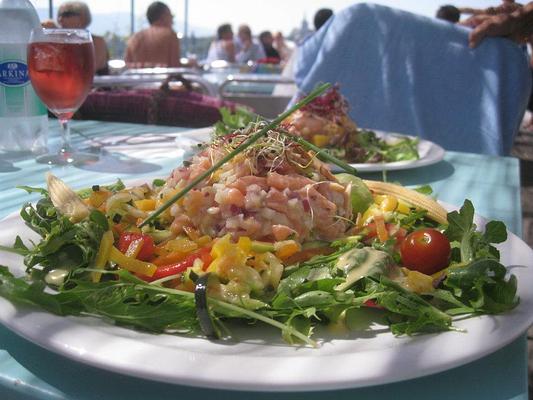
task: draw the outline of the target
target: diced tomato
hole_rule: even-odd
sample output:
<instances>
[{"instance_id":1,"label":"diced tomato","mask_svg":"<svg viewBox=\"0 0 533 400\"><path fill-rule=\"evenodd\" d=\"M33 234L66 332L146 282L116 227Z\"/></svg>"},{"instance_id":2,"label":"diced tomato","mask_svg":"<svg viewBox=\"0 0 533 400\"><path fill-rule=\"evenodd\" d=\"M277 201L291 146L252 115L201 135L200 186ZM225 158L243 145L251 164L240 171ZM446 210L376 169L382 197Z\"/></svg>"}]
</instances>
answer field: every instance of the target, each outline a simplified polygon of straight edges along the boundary
<instances>
[{"instance_id":1,"label":"diced tomato","mask_svg":"<svg viewBox=\"0 0 533 400\"><path fill-rule=\"evenodd\" d=\"M398 225L391 223L385 223L385 228L387 232L389 238L395 238L396 242L396 247L400 246L404 240L407 234L406 230ZM369 243L377 237L378 237L376 224L375 222L371 222L363 228L367 232L363 240L367 243Z\"/></svg>"},{"instance_id":2,"label":"diced tomato","mask_svg":"<svg viewBox=\"0 0 533 400\"><path fill-rule=\"evenodd\" d=\"M202 260L204 270L208 267L212 260L210 253L212 248L207 247L189 255L182 260L176 263L160 266L159 266L155 272L152 277L142 276L138 276L142 279L150 282L156 280L169 276L179 274L185 272L189 268L193 266L195 261L198 259Z\"/></svg>"},{"instance_id":3,"label":"diced tomato","mask_svg":"<svg viewBox=\"0 0 533 400\"><path fill-rule=\"evenodd\" d=\"M149 261L154 255L154 243L152 238L148 235L141 234L139 233L125 232L120 235L119 239L118 248L121 252L125 254L130 246L131 242L139 239L143 239L143 244L136 258L143 261Z\"/></svg>"},{"instance_id":4,"label":"diced tomato","mask_svg":"<svg viewBox=\"0 0 533 400\"><path fill-rule=\"evenodd\" d=\"M375 300L371 299L368 300L364 302L364 304L366 307L380 309L384 309L384 307L383 307L376 302Z\"/></svg>"}]
</instances>

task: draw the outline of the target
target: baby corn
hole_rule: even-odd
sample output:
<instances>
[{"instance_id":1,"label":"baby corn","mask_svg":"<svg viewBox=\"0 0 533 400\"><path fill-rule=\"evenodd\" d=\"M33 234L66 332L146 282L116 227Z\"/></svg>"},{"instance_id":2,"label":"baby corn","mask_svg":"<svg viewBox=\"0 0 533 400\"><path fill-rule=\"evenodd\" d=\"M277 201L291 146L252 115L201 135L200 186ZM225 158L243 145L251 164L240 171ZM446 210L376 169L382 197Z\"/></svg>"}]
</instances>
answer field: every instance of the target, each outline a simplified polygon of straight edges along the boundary
<instances>
[{"instance_id":1,"label":"baby corn","mask_svg":"<svg viewBox=\"0 0 533 400\"><path fill-rule=\"evenodd\" d=\"M377 181L364 180L364 182L367 186L374 194L387 195L392 195L400 200L408 203L417 208L427 210L427 216L440 224L447 224L447 211L439 204L434 200L429 197L410 189L397 185L389 183Z\"/></svg>"}]
</instances>

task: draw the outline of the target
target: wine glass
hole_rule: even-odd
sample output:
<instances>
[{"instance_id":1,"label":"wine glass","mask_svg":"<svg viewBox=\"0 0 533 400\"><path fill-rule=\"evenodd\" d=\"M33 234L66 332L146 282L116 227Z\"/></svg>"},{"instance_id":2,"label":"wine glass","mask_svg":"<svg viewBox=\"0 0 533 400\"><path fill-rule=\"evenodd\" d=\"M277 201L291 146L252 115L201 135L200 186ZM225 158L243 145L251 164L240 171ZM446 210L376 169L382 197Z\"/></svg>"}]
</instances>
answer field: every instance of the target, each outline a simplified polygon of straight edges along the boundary
<instances>
[{"instance_id":1,"label":"wine glass","mask_svg":"<svg viewBox=\"0 0 533 400\"><path fill-rule=\"evenodd\" d=\"M37 157L36 162L58 165L74 164L82 164L99 160L97 155L75 151L70 143L70 130L69 121L87 97L92 84L95 67L94 60L94 49L91 35L88 31L81 29L34 29L31 34L27 57L29 74L34 90L47 107L58 119L61 126L62 144L58 154L47 154Z\"/></svg>"}]
</instances>

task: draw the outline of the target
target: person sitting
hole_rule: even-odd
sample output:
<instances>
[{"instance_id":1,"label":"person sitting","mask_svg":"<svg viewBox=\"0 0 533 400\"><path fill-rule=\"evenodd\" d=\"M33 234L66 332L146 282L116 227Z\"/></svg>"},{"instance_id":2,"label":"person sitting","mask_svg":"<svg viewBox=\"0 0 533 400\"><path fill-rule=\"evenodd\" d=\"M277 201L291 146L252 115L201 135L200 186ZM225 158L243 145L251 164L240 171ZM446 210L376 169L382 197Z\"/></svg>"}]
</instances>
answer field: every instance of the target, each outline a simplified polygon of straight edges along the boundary
<instances>
[{"instance_id":1,"label":"person sitting","mask_svg":"<svg viewBox=\"0 0 533 400\"><path fill-rule=\"evenodd\" d=\"M173 29L173 16L168 6L164 3L157 1L150 4L147 10L146 14L150 27L142 30L134 34L128 41L126 51L125 60L128 66L137 67L180 67L180 43L176 33Z\"/></svg>"},{"instance_id":2,"label":"person sitting","mask_svg":"<svg viewBox=\"0 0 533 400\"><path fill-rule=\"evenodd\" d=\"M274 48L277 50L280 56L282 65L285 65L291 56L292 52L292 50L287 44L282 33L278 31L274 34L273 43Z\"/></svg>"},{"instance_id":3,"label":"person sitting","mask_svg":"<svg viewBox=\"0 0 533 400\"><path fill-rule=\"evenodd\" d=\"M236 52L232 28L230 24L221 24L217 29L217 39L211 43L206 61L208 63L218 60L223 60L234 64L235 60Z\"/></svg>"},{"instance_id":4,"label":"person sitting","mask_svg":"<svg viewBox=\"0 0 533 400\"><path fill-rule=\"evenodd\" d=\"M86 29L90 24L92 20L91 13L86 3L74 1L72 2L65 2L59 7L57 17L59 27L66 29ZM95 52L95 74L100 75L107 74L108 68L109 52L105 41L103 37L92 34L92 38Z\"/></svg>"},{"instance_id":5,"label":"person sitting","mask_svg":"<svg viewBox=\"0 0 533 400\"><path fill-rule=\"evenodd\" d=\"M274 41L271 31L263 31L259 36L259 40L263 48L266 58L270 59L274 63L279 63L281 58L279 53L273 45Z\"/></svg>"},{"instance_id":6,"label":"person sitting","mask_svg":"<svg viewBox=\"0 0 533 400\"><path fill-rule=\"evenodd\" d=\"M448 21L452 23L456 23L459 22L461 13L459 9L456 7L452 5L444 5L439 8L436 14L436 18Z\"/></svg>"},{"instance_id":7,"label":"person sitting","mask_svg":"<svg viewBox=\"0 0 533 400\"><path fill-rule=\"evenodd\" d=\"M238 35L238 40L236 46L236 62L240 64L244 64L250 61L256 61L260 59L265 58L265 53L262 46L258 43L253 40L251 30L248 25L241 25L238 30L237 37Z\"/></svg>"}]
</instances>

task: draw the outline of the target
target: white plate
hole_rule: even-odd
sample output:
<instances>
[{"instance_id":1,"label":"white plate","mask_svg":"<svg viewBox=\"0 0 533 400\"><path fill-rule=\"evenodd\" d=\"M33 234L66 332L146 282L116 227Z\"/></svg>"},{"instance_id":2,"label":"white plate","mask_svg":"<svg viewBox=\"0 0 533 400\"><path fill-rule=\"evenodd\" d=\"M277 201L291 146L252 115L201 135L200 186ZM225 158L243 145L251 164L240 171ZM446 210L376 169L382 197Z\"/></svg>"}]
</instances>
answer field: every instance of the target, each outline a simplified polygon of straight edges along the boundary
<instances>
[{"instance_id":1,"label":"white plate","mask_svg":"<svg viewBox=\"0 0 533 400\"><path fill-rule=\"evenodd\" d=\"M417 168L434 164L442 160L446 151L439 145L427 140L419 139L418 147L419 159L393 162L379 163L355 163L349 164L360 172L370 172L399 170ZM209 141L212 128L208 127L184 132L177 137L176 141L178 148L186 150L186 156L194 151L194 144ZM378 137L387 141L392 141L406 137L413 138L415 137L394 133L389 133L381 131L374 131ZM339 166L331 165L332 170L336 172L340 171Z\"/></svg>"},{"instance_id":2,"label":"white plate","mask_svg":"<svg viewBox=\"0 0 533 400\"><path fill-rule=\"evenodd\" d=\"M434 164L442 160L445 153L444 149L439 145L430 141L419 138L419 142L417 148L419 154L419 158L415 160L409 160L393 162L375 163L352 163L351 166L355 168L360 172L390 171L417 168ZM377 136L382 139L389 142L408 137L412 139L415 137L401 134L373 130ZM338 169L338 167L334 167L334 171Z\"/></svg>"},{"instance_id":3,"label":"white plate","mask_svg":"<svg viewBox=\"0 0 533 400\"><path fill-rule=\"evenodd\" d=\"M506 243L500 248L504 265L527 265L511 267L518 280L518 288L522 303L515 309L501 316L484 316L455 322L456 326L467 331L396 338L385 329L378 327L370 331L346 334L325 332L319 349L295 347L284 344L279 338L279 332L260 326L239 329L240 342L214 342L201 338L146 334L117 327L89 317L60 317L35 309L14 305L0 297L0 321L16 333L45 348L86 364L121 373L164 382L203 387L259 391L309 391L360 387L387 383L415 378L455 367L487 355L506 345L525 332L533 321L533 251L517 237L511 234ZM10 245L18 233L25 239L35 238L35 234L26 227L17 215L12 215L0 222L0 244ZM16 274L22 274L24 270L20 256L2 253L2 264L9 265Z\"/></svg>"}]
</instances>

